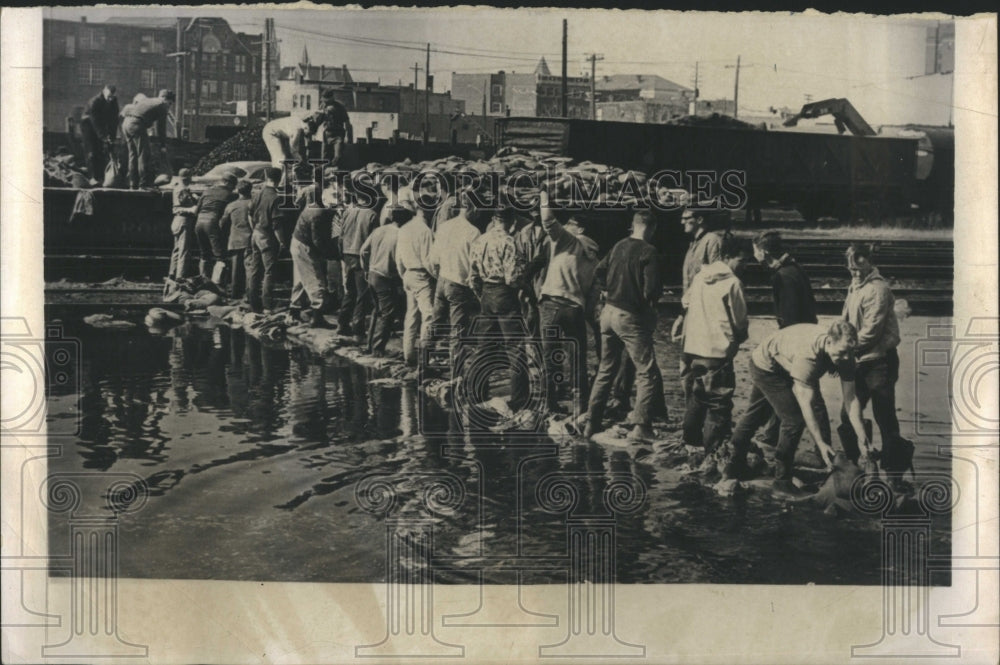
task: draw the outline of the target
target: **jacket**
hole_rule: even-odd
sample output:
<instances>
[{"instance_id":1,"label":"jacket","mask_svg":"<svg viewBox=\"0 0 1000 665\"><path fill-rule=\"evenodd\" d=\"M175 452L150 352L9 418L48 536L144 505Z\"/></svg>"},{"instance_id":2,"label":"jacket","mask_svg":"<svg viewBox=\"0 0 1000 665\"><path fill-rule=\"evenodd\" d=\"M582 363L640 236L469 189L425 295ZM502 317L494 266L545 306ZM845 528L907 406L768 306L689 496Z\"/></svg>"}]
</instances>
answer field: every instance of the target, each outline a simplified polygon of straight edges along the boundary
<instances>
[{"instance_id":1,"label":"jacket","mask_svg":"<svg viewBox=\"0 0 1000 665\"><path fill-rule=\"evenodd\" d=\"M433 275L467 287L470 271L471 247L480 234L479 230L466 219L463 213L441 224L436 233L430 256L430 263Z\"/></svg>"},{"instance_id":2,"label":"jacket","mask_svg":"<svg viewBox=\"0 0 1000 665\"><path fill-rule=\"evenodd\" d=\"M278 249L279 242L282 247L288 245L287 231L284 222L284 214L281 208L282 197L272 185L266 185L262 189L254 194L249 205L249 217L251 226L253 230L252 238L254 243L261 249Z\"/></svg>"},{"instance_id":3,"label":"jacket","mask_svg":"<svg viewBox=\"0 0 1000 665\"><path fill-rule=\"evenodd\" d=\"M721 260L721 250L722 238L715 232L701 232L691 243L686 253L683 266L682 281L683 291L687 291L694 277L703 265Z\"/></svg>"},{"instance_id":4,"label":"jacket","mask_svg":"<svg viewBox=\"0 0 1000 665\"><path fill-rule=\"evenodd\" d=\"M687 310L685 322L684 353L703 358L733 358L740 344L748 338L747 308L741 282L725 262L718 261L702 267L695 276L688 291L682 296L682 304Z\"/></svg>"},{"instance_id":5,"label":"jacket","mask_svg":"<svg viewBox=\"0 0 1000 665\"><path fill-rule=\"evenodd\" d=\"M472 243L470 250L469 286L479 294L484 283L502 284L519 289L524 274L525 259L513 237L507 232L502 223L492 222L490 227Z\"/></svg>"},{"instance_id":6,"label":"jacket","mask_svg":"<svg viewBox=\"0 0 1000 665\"><path fill-rule=\"evenodd\" d=\"M399 226L394 223L389 223L378 228L366 239L360 250L360 257L363 268L370 273L375 273L389 279L395 279L399 277L396 264L396 245Z\"/></svg>"},{"instance_id":7,"label":"jacket","mask_svg":"<svg viewBox=\"0 0 1000 665\"><path fill-rule=\"evenodd\" d=\"M301 210L292 236L301 243L317 250L321 256L329 260L339 259L339 247L334 235L334 223L336 215L336 210L313 203Z\"/></svg>"},{"instance_id":8,"label":"jacket","mask_svg":"<svg viewBox=\"0 0 1000 665\"><path fill-rule=\"evenodd\" d=\"M84 117L89 119L92 126L99 139L103 140L109 138L114 139L117 133L120 112L117 98L107 99L100 93L91 99L88 103Z\"/></svg>"},{"instance_id":9,"label":"jacket","mask_svg":"<svg viewBox=\"0 0 1000 665\"><path fill-rule=\"evenodd\" d=\"M858 331L858 345L856 353L858 363L878 359L885 356L886 352L897 347L900 341L899 327L894 308L894 297L888 284L876 267L860 282L850 284L845 301L842 318L853 325Z\"/></svg>"},{"instance_id":10,"label":"jacket","mask_svg":"<svg viewBox=\"0 0 1000 665\"><path fill-rule=\"evenodd\" d=\"M567 299L577 304L582 308L586 308L588 295L592 290L598 259L598 245L594 240L582 234L578 235L566 229L552 217L543 219L543 227L550 240L550 255L544 281L541 288L541 296L553 296Z\"/></svg>"},{"instance_id":11,"label":"jacket","mask_svg":"<svg viewBox=\"0 0 1000 665\"><path fill-rule=\"evenodd\" d=\"M246 198L240 198L228 204L220 221L220 228L228 237L228 250L247 249L250 245L250 239L252 231L248 220L250 199Z\"/></svg>"},{"instance_id":12,"label":"jacket","mask_svg":"<svg viewBox=\"0 0 1000 665\"><path fill-rule=\"evenodd\" d=\"M779 267L772 273L772 285L775 309L775 314L779 328L802 323L817 323L816 304L809 280L803 270L787 253L781 258Z\"/></svg>"},{"instance_id":13,"label":"jacket","mask_svg":"<svg viewBox=\"0 0 1000 665\"><path fill-rule=\"evenodd\" d=\"M378 226L378 216L375 210L352 203L346 207L341 217L341 251L343 255L359 255L364 242Z\"/></svg>"}]
</instances>

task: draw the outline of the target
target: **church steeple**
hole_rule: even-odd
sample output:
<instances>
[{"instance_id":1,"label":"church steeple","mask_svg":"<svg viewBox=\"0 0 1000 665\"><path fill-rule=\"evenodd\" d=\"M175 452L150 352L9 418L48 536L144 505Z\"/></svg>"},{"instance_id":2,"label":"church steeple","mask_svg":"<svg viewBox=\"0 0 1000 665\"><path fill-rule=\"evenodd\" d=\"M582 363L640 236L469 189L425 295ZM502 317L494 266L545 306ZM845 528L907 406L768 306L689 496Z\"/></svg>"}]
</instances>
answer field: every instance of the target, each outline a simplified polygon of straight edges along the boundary
<instances>
[{"instance_id":1,"label":"church steeple","mask_svg":"<svg viewBox=\"0 0 1000 665\"><path fill-rule=\"evenodd\" d=\"M543 55L535 68L535 75L547 76L551 76L551 72Z\"/></svg>"},{"instance_id":2,"label":"church steeple","mask_svg":"<svg viewBox=\"0 0 1000 665\"><path fill-rule=\"evenodd\" d=\"M309 57L306 45L304 43L302 53L299 64L306 66L310 65Z\"/></svg>"}]
</instances>

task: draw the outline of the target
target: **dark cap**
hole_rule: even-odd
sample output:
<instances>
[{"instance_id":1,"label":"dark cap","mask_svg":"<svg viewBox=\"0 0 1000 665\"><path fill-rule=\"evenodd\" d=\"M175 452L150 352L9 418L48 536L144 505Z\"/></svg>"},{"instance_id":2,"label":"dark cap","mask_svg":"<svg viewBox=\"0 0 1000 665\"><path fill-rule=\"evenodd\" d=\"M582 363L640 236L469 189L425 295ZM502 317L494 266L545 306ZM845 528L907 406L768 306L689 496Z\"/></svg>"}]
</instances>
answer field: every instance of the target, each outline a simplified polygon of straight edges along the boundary
<instances>
[{"instance_id":1,"label":"dark cap","mask_svg":"<svg viewBox=\"0 0 1000 665\"><path fill-rule=\"evenodd\" d=\"M282 170L278 168L274 167L267 167L264 172L265 178L269 181L274 182L278 182L282 177Z\"/></svg>"},{"instance_id":2,"label":"dark cap","mask_svg":"<svg viewBox=\"0 0 1000 665\"><path fill-rule=\"evenodd\" d=\"M392 207L390 210L389 219L393 222L400 225L404 224L409 221L415 216L415 212L409 207L397 205Z\"/></svg>"},{"instance_id":3,"label":"dark cap","mask_svg":"<svg viewBox=\"0 0 1000 665\"><path fill-rule=\"evenodd\" d=\"M236 185L238 180L236 175L232 173L225 173L220 180L222 184L233 189Z\"/></svg>"}]
</instances>

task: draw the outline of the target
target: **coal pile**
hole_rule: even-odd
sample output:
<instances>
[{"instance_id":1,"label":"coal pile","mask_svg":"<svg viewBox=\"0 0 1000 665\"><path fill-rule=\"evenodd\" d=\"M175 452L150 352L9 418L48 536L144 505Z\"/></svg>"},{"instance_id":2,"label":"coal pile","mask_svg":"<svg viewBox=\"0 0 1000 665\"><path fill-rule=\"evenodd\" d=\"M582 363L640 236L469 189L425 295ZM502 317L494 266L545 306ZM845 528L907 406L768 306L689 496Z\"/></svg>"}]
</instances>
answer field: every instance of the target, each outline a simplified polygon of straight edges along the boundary
<instances>
[{"instance_id":1,"label":"coal pile","mask_svg":"<svg viewBox=\"0 0 1000 665\"><path fill-rule=\"evenodd\" d=\"M730 116L714 113L708 116L685 116L668 121L666 124L696 127L740 129L758 130L760 127L756 125L744 122Z\"/></svg>"},{"instance_id":2,"label":"coal pile","mask_svg":"<svg viewBox=\"0 0 1000 665\"><path fill-rule=\"evenodd\" d=\"M193 175L203 175L216 166L223 163L238 161L270 161L270 155L263 141L261 126L253 126L243 130L220 144L198 161L192 169Z\"/></svg>"}]
</instances>

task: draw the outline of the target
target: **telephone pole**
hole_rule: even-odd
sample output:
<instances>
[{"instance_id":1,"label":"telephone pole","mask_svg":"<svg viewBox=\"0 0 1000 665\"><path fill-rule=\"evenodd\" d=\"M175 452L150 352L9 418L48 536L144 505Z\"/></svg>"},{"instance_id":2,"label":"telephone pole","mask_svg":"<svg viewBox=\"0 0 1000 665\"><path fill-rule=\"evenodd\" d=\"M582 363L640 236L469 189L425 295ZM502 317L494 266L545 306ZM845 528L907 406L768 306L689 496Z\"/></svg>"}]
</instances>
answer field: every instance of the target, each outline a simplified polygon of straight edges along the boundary
<instances>
[{"instance_id":1,"label":"telephone pole","mask_svg":"<svg viewBox=\"0 0 1000 665\"><path fill-rule=\"evenodd\" d=\"M738 117L738 102L739 84L740 62L740 57L738 54L735 73L734 103L734 118Z\"/></svg>"},{"instance_id":2,"label":"telephone pole","mask_svg":"<svg viewBox=\"0 0 1000 665\"><path fill-rule=\"evenodd\" d=\"M426 52L425 85L425 101L424 120L423 143L426 145L429 139L429 113L430 91L430 44L428 42Z\"/></svg>"},{"instance_id":3,"label":"telephone pole","mask_svg":"<svg viewBox=\"0 0 1000 665\"><path fill-rule=\"evenodd\" d=\"M604 54L590 54L588 58L591 64L591 84L590 88L591 108L591 119L596 121L596 62L604 59Z\"/></svg>"},{"instance_id":4,"label":"telephone pole","mask_svg":"<svg viewBox=\"0 0 1000 665\"><path fill-rule=\"evenodd\" d=\"M413 100L414 102L414 108L413 110L414 114L418 113L418 73L424 69L420 67L418 62L415 62L414 66L410 68L414 70Z\"/></svg>"},{"instance_id":5,"label":"telephone pole","mask_svg":"<svg viewBox=\"0 0 1000 665\"><path fill-rule=\"evenodd\" d=\"M273 19L267 18L265 22L264 51L265 94L266 108L266 120L270 122L272 115L272 107L271 70L272 48L274 37Z\"/></svg>"},{"instance_id":6,"label":"telephone pole","mask_svg":"<svg viewBox=\"0 0 1000 665\"><path fill-rule=\"evenodd\" d=\"M567 61L568 21L563 18L562 51L561 90L561 117L568 117L568 84L567 69L568 65Z\"/></svg>"}]
</instances>

